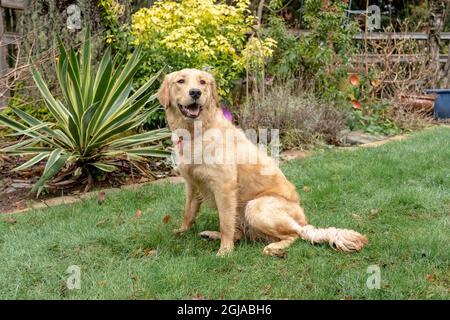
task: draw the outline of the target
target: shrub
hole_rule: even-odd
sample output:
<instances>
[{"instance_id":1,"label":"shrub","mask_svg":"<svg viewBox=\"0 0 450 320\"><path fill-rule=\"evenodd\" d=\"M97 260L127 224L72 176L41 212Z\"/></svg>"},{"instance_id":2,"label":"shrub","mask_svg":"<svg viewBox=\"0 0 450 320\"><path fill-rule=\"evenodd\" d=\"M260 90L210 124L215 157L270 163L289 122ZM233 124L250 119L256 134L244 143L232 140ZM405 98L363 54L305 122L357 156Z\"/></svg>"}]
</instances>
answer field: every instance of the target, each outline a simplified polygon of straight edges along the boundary
<instances>
[{"instance_id":1,"label":"shrub","mask_svg":"<svg viewBox=\"0 0 450 320\"><path fill-rule=\"evenodd\" d=\"M86 31L84 44L80 53L75 53L74 49L67 50L60 41L60 53L56 66L56 72L62 94L62 99L55 98L49 90L40 73L33 66L32 71L34 80L50 112L55 120L43 122L15 107L11 107L15 113L25 124L0 114L0 123L14 129L18 135L23 135L29 138L1 150L0 152L16 155L35 155L15 170L27 168L47 158L47 162L43 173L33 189L39 195L47 181L62 170L64 179L61 183L65 185L79 181L83 176L90 184L96 172L113 172L125 163L139 167L139 162L149 156L163 157L169 155L160 146L148 144L170 136L166 129L137 134L132 131L144 122L147 117L156 110L156 104L144 111L144 106L154 100L155 95L148 89L156 78L156 75L133 93L133 77L144 59L139 47L125 64L111 57L110 49L107 50L96 71L91 70L91 51L88 31Z\"/></svg>"},{"instance_id":2,"label":"shrub","mask_svg":"<svg viewBox=\"0 0 450 320\"><path fill-rule=\"evenodd\" d=\"M185 0L180 2L172 1L159 1L149 8L142 8L133 15L131 29L135 44L142 44L146 54L146 59L143 65L143 78L167 65L169 71L191 67L200 69L205 68L210 69L215 76L217 81L220 95L225 98L229 98L230 90L233 86L233 81L241 77L248 61L248 54L254 52L256 46L267 58L276 44L270 39L251 41L247 48L247 33L251 33L251 28L254 18L248 14L249 0L236 0L234 6L216 2L212 0Z\"/></svg>"},{"instance_id":3,"label":"shrub","mask_svg":"<svg viewBox=\"0 0 450 320\"><path fill-rule=\"evenodd\" d=\"M316 99L313 94L309 93L295 94L289 86L275 86L268 91L262 99L250 99L245 103L236 111L239 124L244 130L249 129L279 129L280 141L283 149L307 148L311 146L325 143L337 143L339 139L339 132L344 128L347 114L347 112L335 106Z\"/></svg>"},{"instance_id":4,"label":"shrub","mask_svg":"<svg viewBox=\"0 0 450 320\"><path fill-rule=\"evenodd\" d=\"M105 42L113 47L114 50L121 52L125 54L128 49L129 27L130 29L129 21L130 15L125 12L130 4L122 4L117 0L99 0L97 5L101 12L102 23L105 28Z\"/></svg>"},{"instance_id":5,"label":"shrub","mask_svg":"<svg viewBox=\"0 0 450 320\"><path fill-rule=\"evenodd\" d=\"M381 102L364 107L358 110L354 110L350 115L348 121L348 125L351 130L361 130L371 134L380 135L378 134L391 136L397 134L400 130L396 123L388 117L388 110L389 104Z\"/></svg>"},{"instance_id":6,"label":"shrub","mask_svg":"<svg viewBox=\"0 0 450 320\"><path fill-rule=\"evenodd\" d=\"M355 23L348 21L345 10L347 5L340 1L305 0L303 10L303 28L309 30L307 34L296 35L288 30L283 20L275 16L270 17L268 27L264 35L274 39L277 43L277 47L273 54L273 58L268 67L268 72L284 81L292 78L296 78L301 87L318 92L322 98L335 101L337 99L344 103L347 93L341 90L340 85L346 78L351 68L350 59L355 50L353 43L353 36L358 30Z\"/></svg>"}]
</instances>

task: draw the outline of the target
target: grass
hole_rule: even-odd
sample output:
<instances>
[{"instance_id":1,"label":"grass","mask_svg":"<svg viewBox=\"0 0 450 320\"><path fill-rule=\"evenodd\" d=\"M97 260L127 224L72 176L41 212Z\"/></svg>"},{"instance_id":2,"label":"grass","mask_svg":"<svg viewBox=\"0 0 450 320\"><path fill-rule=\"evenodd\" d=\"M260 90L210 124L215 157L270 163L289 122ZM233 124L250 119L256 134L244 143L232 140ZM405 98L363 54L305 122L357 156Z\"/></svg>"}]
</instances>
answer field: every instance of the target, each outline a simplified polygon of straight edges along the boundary
<instances>
[{"instance_id":1,"label":"grass","mask_svg":"<svg viewBox=\"0 0 450 320\"><path fill-rule=\"evenodd\" d=\"M282 169L300 191L305 209L311 223L318 226L335 226L353 228L369 236L369 244L361 253L347 254L335 252L327 246L313 246L303 241L296 242L289 250L287 260L262 256L263 243L239 242L232 256L225 258L215 258L219 243L201 240L196 233L206 229L218 229L218 216L212 211L204 208L196 226L184 236L176 237L171 232L180 222L183 205L183 185L150 185L134 190L125 190L109 196L101 207L94 198L81 203L15 215L16 223L0 221L0 299L188 299L194 297L217 299L412 299L449 299L450 275L450 128L439 127L416 134L410 139L371 149L317 151L311 158L286 163ZM81 290L68 290L65 284L66 270L71 264L81 267ZM378 265L381 272L381 289L371 289L366 286L369 265ZM148 256L149 249L157 249L157 256ZM143 212L139 220L135 215L137 209ZM303 186L308 186L312 191L304 193Z\"/></svg>"}]
</instances>

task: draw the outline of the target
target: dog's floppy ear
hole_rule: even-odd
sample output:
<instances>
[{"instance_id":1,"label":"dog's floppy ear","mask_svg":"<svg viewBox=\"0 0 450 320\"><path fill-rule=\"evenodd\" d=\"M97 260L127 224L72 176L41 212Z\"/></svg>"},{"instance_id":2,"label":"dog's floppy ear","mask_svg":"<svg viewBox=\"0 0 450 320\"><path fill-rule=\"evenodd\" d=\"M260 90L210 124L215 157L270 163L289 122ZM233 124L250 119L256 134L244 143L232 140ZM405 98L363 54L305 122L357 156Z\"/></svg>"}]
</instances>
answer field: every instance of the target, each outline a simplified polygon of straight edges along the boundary
<instances>
[{"instance_id":1,"label":"dog's floppy ear","mask_svg":"<svg viewBox=\"0 0 450 320\"><path fill-rule=\"evenodd\" d=\"M162 106L166 108L169 107L170 103L170 75L166 75L158 91L157 96L159 101Z\"/></svg>"},{"instance_id":2,"label":"dog's floppy ear","mask_svg":"<svg viewBox=\"0 0 450 320\"><path fill-rule=\"evenodd\" d=\"M211 74L209 74L210 82L210 87L211 95L213 100L213 104L214 104L218 107L220 106L219 101L220 103L220 99L217 90L216 82L214 78Z\"/></svg>"}]
</instances>

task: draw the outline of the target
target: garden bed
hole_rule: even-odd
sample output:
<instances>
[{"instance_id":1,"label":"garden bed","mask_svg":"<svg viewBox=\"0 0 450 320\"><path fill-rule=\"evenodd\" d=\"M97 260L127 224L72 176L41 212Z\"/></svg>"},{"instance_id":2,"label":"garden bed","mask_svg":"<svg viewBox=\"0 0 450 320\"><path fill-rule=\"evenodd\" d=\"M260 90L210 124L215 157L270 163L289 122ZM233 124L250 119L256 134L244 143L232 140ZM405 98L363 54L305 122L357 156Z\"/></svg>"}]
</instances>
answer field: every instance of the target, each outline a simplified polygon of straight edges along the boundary
<instances>
[{"instance_id":1,"label":"garden bed","mask_svg":"<svg viewBox=\"0 0 450 320\"><path fill-rule=\"evenodd\" d=\"M86 187L82 183L70 188L58 189L49 189L37 199L30 192L34 184L39 178L44 170L45 162L36 165L24 171L13 171L13 169L21 164L26 160L22 157L6 157L4 156L0 158L0 170L1 174L0 183L0 213L24 210L39 202L45 204L46 200L61 197L76 196L80 196L86 193ZM126 175L123 173L110 173L103 176L101 180L95 181L92 190L100 190L144 183L154 180L177 175L169 165L160 161L149 163L154 177L147 177L143 176L137 172L132 175Z\"/></svg>"}]
</instances>

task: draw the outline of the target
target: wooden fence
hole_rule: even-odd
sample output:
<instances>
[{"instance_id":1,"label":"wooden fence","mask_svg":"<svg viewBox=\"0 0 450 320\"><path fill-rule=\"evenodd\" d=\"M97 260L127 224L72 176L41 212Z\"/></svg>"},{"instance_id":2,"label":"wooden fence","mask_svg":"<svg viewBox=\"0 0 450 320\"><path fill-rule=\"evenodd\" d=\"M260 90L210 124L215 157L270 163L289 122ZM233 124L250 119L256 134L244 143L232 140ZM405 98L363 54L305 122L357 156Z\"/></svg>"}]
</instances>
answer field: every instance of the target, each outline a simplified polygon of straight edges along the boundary
<instances>
[{"instance_id":1,"label":"wooden fence","mask_svg":"<svg viewBox=\"0 0 450 320\"><path fill-rule=\"evenodd\" d=\"M8 103L8 99L10 95L10 91L8 81L8 77L13 70L8 63L8 46L13 45L18 45L20 41L20 34L14 32L14 30L10 31L6 31L6 24L4 20L5 14L5 9L20 10L24 10L28 5L30 0L0 0L0 109L6 107Z\"/></svg>"}]
</instances>

